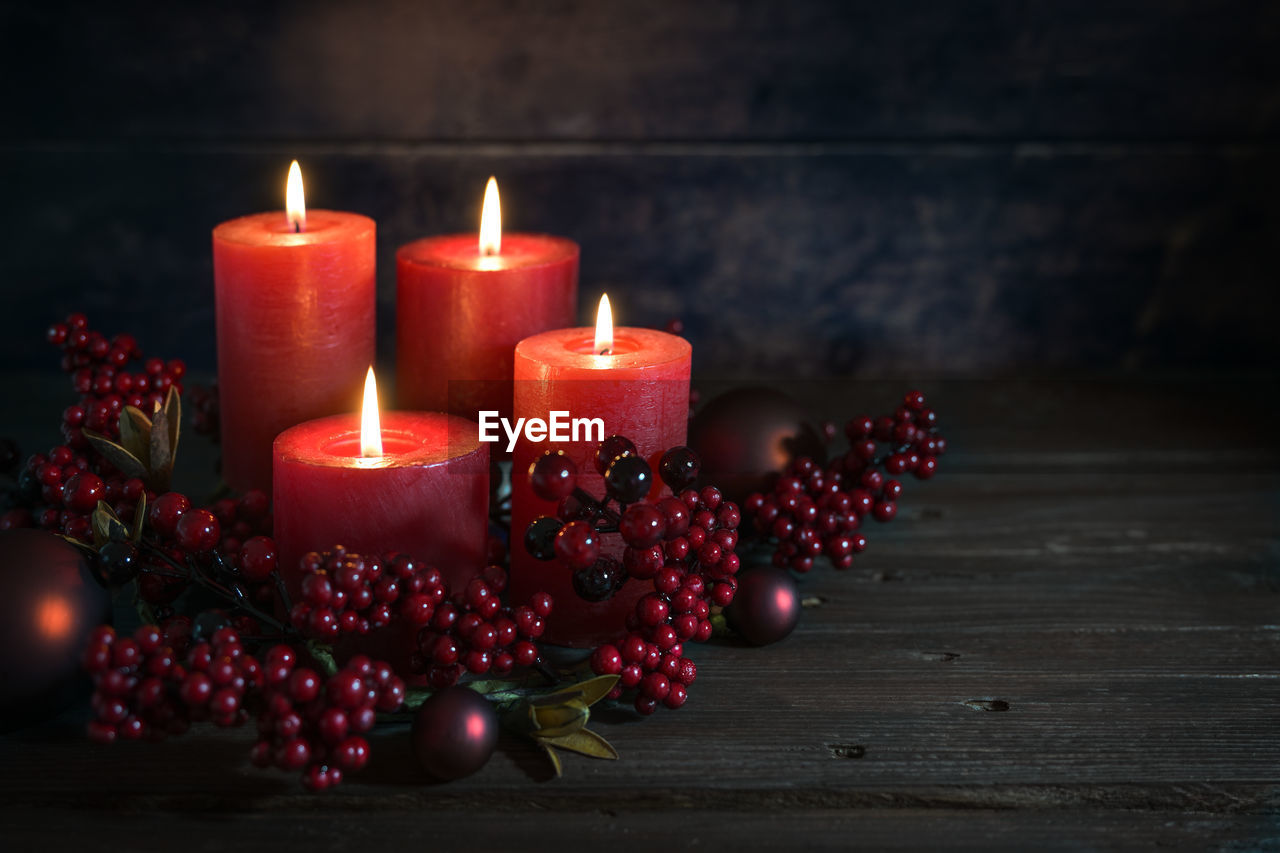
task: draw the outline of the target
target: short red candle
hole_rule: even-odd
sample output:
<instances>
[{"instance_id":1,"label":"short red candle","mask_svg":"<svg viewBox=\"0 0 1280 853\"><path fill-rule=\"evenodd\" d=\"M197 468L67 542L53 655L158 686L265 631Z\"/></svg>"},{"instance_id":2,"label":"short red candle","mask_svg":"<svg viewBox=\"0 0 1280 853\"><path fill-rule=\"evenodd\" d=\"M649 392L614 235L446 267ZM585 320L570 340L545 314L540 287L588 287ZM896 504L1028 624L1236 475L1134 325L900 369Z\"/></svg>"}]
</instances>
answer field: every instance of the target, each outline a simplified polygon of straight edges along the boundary
<instances>
[{"instance_id":1,"label":"short red candle","mask_svg":"<svg viewBox=\"0 0 1280 853\"><path fill-rule=\"evenodd\" d=\"M213 230L213 255L216 293L217 344L223 478L232 488L271 490L272 442L283 429L313 418L353 410L359 403L362 378L375 357L375 223L371 218L351 213L316 210L307 212L305 230L296 234L284 211L257 214L222 223Z\"/></svg>"},{"instance_id":2,"label":"short red candle","mask_svg":"<svg viewBox=\"0 0 1280 853\"><path fill-rule=\"evenodd\" d=\"M620 434L632 439L639 453L652 463L656 478L658 461L667 448L685 443L688 416L691 348L685 339L651 329L617 328L610 355L593 355L594 329L574 328L547 332L522 340L515 349L514 418L548 418L551 411L568 411L571 417L603 418L605 436ZM521 437L513 452L511 577L512 600L521 601L538 590L550 593L556 601L544 635L549 642L586 648L617 637L623 630L625 619L641 596L652 589L652 581L630 581L607 602L587 603L573 591L571 573L557 561L536 561L523 547L522 536L529 523L541 515L554 515L557 506L534 495L527 480L530 465L548 449L563 449L577 465L579 485L597 497L603 495L603 480L593 464L597 441L563 442L531 442ZM624 546L619 536L606 535L602 554L618 558Z\"/></svg>"},{"instance_id":3,"label":"short red candle","mask_svg":"<svg viewBox=\"0 0 1280 853\"><path fill-rule=\"evenodd\" d=\"M388 551L400 551L437 567L456 590L483 569L486 552L489 488L488 444L479 443L477 423L438 413L386 412L381 415L382 457L362 458L359 415L349 414L314 420L285 430L274 442L274 524L282 574L295 598L300 584L299 558L307 552L341 545L354 552L380 555Z\"/></svg>"},{"instance_id":4,"label":"short red candle","mask_svg":"<svg viewBox=\"0 0 1280 853\"><path fill-rule=\"evenodd\" d=\"M446 411L474 419L480 410L493 410L508 418L512 410L513 351L519 340L539 332L571 325L576 317L579 247L574 241L554 236L531 234L503 234L499 253L482 255L476 233L425 238L401 247L397 253L397 390L401 408Z\"/></svg>"}]
</instances>

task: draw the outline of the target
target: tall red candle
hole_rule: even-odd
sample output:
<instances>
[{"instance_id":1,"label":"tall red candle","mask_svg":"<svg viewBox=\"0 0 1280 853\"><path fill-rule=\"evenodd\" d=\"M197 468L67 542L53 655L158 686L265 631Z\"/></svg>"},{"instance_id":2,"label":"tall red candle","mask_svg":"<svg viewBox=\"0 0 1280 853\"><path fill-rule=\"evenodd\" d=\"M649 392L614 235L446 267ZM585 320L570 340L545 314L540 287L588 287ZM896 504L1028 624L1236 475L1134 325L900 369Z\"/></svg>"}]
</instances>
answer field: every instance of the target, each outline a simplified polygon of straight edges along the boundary
<instances>
[{"instance_id":1,"label":"tall red candle","mask_svg":"<svg viewBox=\"0 0 1280 853\"><path fill-rule=\"evenodd\" d=\"M538 332L572 325L576 312L579 248L572 240L539 234L502 234L498 217L496 183L490 178L479 239L475 233L424 238L401 247L397 253L397 383L399 406L410 409L439 410L474 418L480 410L497 411L506 418L512 411L513 350L519 341Z\"/></svg>"},{"instance_id":2,"label":"tall red candle","mask_svg":"<svg viewBox=\"0 0 1280 853\"><path fill-rule=\"evenodd\" d=\"M441 413L387 412L380 419L381 450L377 456L362 456L360 417L352 413L309 421L284 431L274 442L274 524L283 575L292 595L297 595L300 581L299 558L310 551L341 545L354 552L378 555L397 550L438 567L453 589L460 589L483 568L486 554L489 488L488 444L479 443L476 423Z\"/></svg>"},{"instance_id":3,"label":"tall red candle","mask_svg":"<svg viewBox=\"0 0 1280 853\"><path fill-rule=\"evenodd\" d=\"M514 417L548 419L552 411L568 411L571 417L603 418L605 436L618 434L630 438L655 469L663 451L685 443L688 414L691 347L685 339L650 329L622 328L615 330L611 355L594 355L594 329L572 328L543 333L521 341L515 349ZM529 487L528 472L532 463L548 449L563 449L577 465L579 485L595 496L603 496L603 479L594 467L595 441L563 442L532 442L522 437L516 444L513 455L511 575L512 600L519 601L540 590L552 594L556 604L547 622L546 641L585 648L617 637L637 600L652 589L652 581L629 580L610 600L593 604L582 599L573 591L571 572L556 561L541 562L524 551L521 538L529 523L541 515L555 515L556 504L539 499ZM624 547L620 537L607 536L602 544L602 555L619 557Z\"/></svg>"},{"instance_id":4,"label":"tall red candle","mask_svg":"<svg viewBox=\"0 0 1280 853\"><path fill-rule=\"evenodd\" d=\"M223 478L233 489L271 489L272 441L283 429L316 417L355 410L366 368L375 358L375 222L355 213L301 209L298 176L298 208L290 213L268 212L224 222L213 230L222 462Z\"/></svg>"}]
</instances>

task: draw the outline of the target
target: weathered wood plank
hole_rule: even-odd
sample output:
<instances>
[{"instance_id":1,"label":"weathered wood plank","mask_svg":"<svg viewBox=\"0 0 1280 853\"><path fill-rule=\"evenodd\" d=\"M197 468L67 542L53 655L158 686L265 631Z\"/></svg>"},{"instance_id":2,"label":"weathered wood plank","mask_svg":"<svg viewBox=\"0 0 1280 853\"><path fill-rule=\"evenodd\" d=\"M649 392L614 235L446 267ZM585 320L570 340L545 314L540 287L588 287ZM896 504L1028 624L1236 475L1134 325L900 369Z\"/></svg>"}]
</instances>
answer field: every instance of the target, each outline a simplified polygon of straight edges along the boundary
<instances>
[{"instance_id":1,"label":"weathered wood plank","mask_svg":"<svg viewBox=\"0 0 1280 853\"><path fill-rule=\"evenodd\" d=\"M1117 809L1031 813L1001 811L870 808L861 811L789 809L776 815L728 810L633 811L607 808L592 811L513 814L503 811L458 811L437 806L410 815L381 813L371 817L343 811L258 815L250 814L216 822L163 814L115 815L56 810L0 814L0 828L19 849L76 850L110 837L122 851L169 851L177 842L190 851L306 849L317 853L349 851L354 838L370 849L396 847L425 836L432 850L562 850L569 830L611 850L652 850L656 844L709 849L915 850L941 847L990 850L1084 851L1151 847L1182 849L1268 849L1278 836L1274 818L1133 812Z\"/></svg>"},{"instance_id":2,"label":"weathered wood plank","mask_svg":"<svg viewBox=\"0 0 1280 853\"><path fill-rule=\"evenodd\" d=\"M1274 136L1280 127L1273 94L1280 75L1273 46L1280 34L1280 18L1273 4L1246 2L1039 4L1032 8L1010 0L897 4L704 0L695 9L682 2L424 2L382 0L359 4L8 4L0 24L9 138L428 139L564 139L1137 138Z\"/></svg>"},{"instance_id":3,"label":"weathered wood plank","mask_svg":"<svg viewBox=\"0 0 1280 853\"><path fill-rule=\"evenodd\" d=\"M681 315L695 350L695 371L705 376L798 378L815 376L972 375L1093 367L1280 366L1280 345L1270 326L1280 296L1264 263L1280 213L1280 165L1266 149L1198 151L1073 148L942 147L923 151L889 146L814 154L693 153L542 155L513 151L389 152L302 148L310 203L368 213L378 221L380 356L390 363L394 345L394 249L423 233L474 229L485 177L499 175L508 227L566 234L582 243L582 317L606 289L625 324L659 326ZM208 229L224 218L279 206L285 168L298 146L246 151L10 150L0 163L10 247L0 258L12 333L0 341L0 357L13 366L47 364L36 342L47 323L70 309L84 309L108 329L128 327L158 351L186 356L196 367L213 365L213 303Z\"/></svg>"}]
</instances>

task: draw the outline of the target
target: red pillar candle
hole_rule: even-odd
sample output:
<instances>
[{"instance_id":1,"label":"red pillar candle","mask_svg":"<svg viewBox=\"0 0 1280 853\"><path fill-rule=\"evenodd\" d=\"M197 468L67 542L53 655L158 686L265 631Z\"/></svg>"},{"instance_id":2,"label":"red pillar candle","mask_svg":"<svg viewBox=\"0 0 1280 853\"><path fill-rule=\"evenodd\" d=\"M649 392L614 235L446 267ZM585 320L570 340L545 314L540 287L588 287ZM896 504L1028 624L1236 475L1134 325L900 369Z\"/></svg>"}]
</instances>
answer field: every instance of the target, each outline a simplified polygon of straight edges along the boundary
<instances>
[{"instance_id":1,"label":"red pillar candle","mask_svg":"<svg viewBox=\"0 0 1280 853\"><path fill-rule=\"evenodd\" d=\"M568 239L546 235L501 233L496 184L491 177L486 193L480 238L471 233L421 239L401 247L397 253L397 387L401 408L446 411L474 419L481 410L498 411L504 418L511 415L513 349L520 340L538 332L572 325L576 316L579 246Z\"/></svg>"},{"instance_id":2,"label":"red pillar candle","mask_svg":"<svg viewBox=\"0 0 1280 853\"><path fill-rule=\"evenodd\" d=\"M401 551L437 567L456 591L483 569L486 552L489 488L488 444L479 443L477 423L442 413L387 412L377 420L375 397L373 408L375 423L363 430L366 439L371 434L380 437L381 447L372 453L362 449L362 422L355 413L318 419L284 430L274 442L274 524L282 574L295 599L300 583L299 558L308 552L341 545L354 552L380 555L387 551Z\"/></svg>"},{"instance_id":3,"label":"red pillar candle","mask_svg":"<svg viewBox=\"0 0 1280 853\"><path fill-rule=\"evenodd\" d=\"M295 164L290 173L291 201L289 213L269 212L227 221L213 229L213 255L216 293L217 344L223 478L233 489L271 489L272 442L283 429L313 418L355 409L365 371L375 356L375 222L370 218L352 213L318 210L306 212L301 200L301 179Z\"/></svg>"},{"instance_id":4,"label":"red pillar candle","mask_svg":"<svg viewBox=\"0 0 1280 853\"><path fill-rule=\"evenodd\" d=\"M514 350L514 417L549 419L551 411L565 411L573 418L601 418L604 422L603 436L624 435L634 442L639 453L650 461L655 473L663 451L685 443L688 416L691 348L685 339L650 329L622 328L615 331L610 355L596 355L595 337L591 328L571 328L542 333L521 341ZM603 479L593 465L598 442L592 440L573 442L529 441L521 435L513 452L511 575L512 600L520 601L536 591L548 591L556 602L543 637L549 642L586 648L617 637L637 600L652 589L652 581L629 580L612 598L595 604L579 598L572 587L572 572L557 561L539 561L528 554L522 543L527 524L542 515L555 515L556 504L539 499L531 490L527 476L532 463L548 449L564 450L577 465L579 485L595 497L603 496ZM619 558L624 547L620 536L610 534L603 538L601 555Z\"/></svg>"}]
</instances>

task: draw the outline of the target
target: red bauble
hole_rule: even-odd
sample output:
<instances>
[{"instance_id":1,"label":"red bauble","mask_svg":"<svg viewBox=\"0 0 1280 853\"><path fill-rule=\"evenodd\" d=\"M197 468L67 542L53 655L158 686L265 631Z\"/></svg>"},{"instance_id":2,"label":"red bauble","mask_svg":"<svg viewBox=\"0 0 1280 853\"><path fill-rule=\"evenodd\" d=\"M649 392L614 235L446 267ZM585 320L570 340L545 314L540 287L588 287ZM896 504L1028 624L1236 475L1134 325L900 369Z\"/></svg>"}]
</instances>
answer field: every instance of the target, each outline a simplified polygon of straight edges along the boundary
<instances>
[{"instance_id":1,"label":"red bauble","mask_svg":"<svg viewBox=\"0 0 1280 853\"><path fill-rule=\"evenodd\" d=\"M414 719L412 736L414 751L423 769L434 778L447 781L470 775L485 766L495 749L499 732L499 718L492 704L480 694L466 687L453 686L436 692L421 705Z\"/></svg>"},{"instance_id":2,"label":"red bauble","mask_svg":"<svg viewBox=\"0 0 1280 853\"><path fill-rule=\"evenodd\" d=\"M764 388L741 388L714 398L694 417L689 426L689 445L701 459L700 481L717 485L729 499L739 502L752 491L767 491L779 472L796 457L807 456L820 461L826 457L821 431L812 424L804 410L794 399L781 392Z\"/></svg>"},{"instance_id":3,"label":"red bauble","mask_svg":"<svg viewBox=\"0 0 1280 853\"><path fill-rule=\"evenodd\" d=\"M81 679L80 658L91 630L110 619L111 598L107 590L94 580L80 551L63 540L45 531L19 529L0 532L0 728L9 728L59 713L74 701Z\"/></svg>"},{"instance_id":4,"label":"red bauble","mask_svg":"<svg viewBox=\"0 0 1280 853\"><path fill-rule=\"evenodd\" d=\"M725 612L729 626L748 643L759 646L774 643L786 637L793 631L799 620L801 608L799 592L795 581L788 572L770 567L759 567L744 572L737 577L738 587L735 597Z\"/></svg>"}]
</instances>

